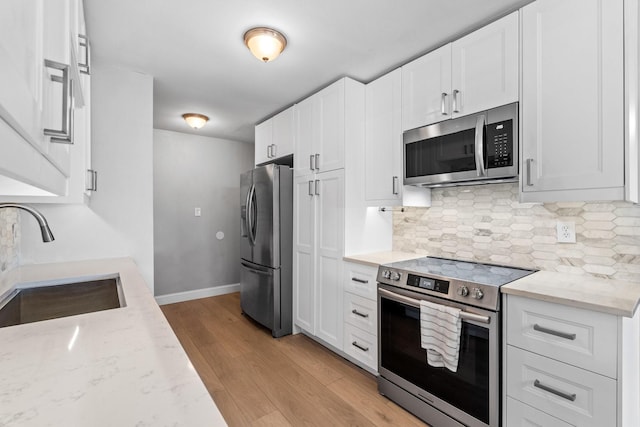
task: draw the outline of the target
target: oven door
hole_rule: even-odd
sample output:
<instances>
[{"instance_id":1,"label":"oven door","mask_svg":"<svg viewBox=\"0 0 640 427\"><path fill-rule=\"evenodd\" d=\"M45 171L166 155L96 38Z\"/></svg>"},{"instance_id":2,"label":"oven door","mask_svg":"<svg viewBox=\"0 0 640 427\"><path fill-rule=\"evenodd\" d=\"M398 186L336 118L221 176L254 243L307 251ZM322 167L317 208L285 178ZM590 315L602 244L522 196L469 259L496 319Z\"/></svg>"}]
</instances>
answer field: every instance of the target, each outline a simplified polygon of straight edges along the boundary
<instances>
[{"instance_id":1,"label":"oven door","mask_svg":"<svg viewBox=\"0 0 640 427\"><path fill-rule=\"evenodd\" d=\"M467 426L499 426L499 321L498 313L488 311L390 286L379 284L378 291L379 325L379 372L382 377ZM462 309L462 326L458 367L457 372L450 371L446 368L435 368L427 364L426 350L421 347L420 328L420 299Z\"/></svg>"}]
</instances>

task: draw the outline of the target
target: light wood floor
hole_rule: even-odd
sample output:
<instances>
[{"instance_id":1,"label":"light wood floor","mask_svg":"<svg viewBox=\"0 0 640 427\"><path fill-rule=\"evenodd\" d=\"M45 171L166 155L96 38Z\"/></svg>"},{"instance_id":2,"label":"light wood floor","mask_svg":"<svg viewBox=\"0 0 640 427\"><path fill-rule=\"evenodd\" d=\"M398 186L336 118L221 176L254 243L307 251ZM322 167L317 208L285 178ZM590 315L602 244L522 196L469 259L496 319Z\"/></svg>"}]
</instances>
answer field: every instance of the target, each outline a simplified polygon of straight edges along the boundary
<instances>
[{"instance_id":1,"label":"light wood floor","mask_svg":"<svg viewBox=\"0 0 640 427\"><path fill-rule=\"evenodd\" d=\"M239 293L226 295L161 306L163 311L229 426L426 426L422 422L378 393L375 378L302 334L273 339L268 331L241 315Z\"/></svg>"}]
</instances>

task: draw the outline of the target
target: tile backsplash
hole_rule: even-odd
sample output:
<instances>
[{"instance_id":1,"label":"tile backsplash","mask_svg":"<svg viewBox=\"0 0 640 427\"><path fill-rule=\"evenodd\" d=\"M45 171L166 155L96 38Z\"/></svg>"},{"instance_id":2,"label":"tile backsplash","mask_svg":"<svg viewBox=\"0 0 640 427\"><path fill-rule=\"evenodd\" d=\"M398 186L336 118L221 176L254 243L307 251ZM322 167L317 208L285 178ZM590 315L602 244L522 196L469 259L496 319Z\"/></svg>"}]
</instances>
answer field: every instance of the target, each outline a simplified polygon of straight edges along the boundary
<instances>
[{"instance_id":1,"label":"tile backsplash","mask_svg":"<svg viewBox=\"0 0 640 427\"><path fill-rule=\"evenodd\" d=\"M15 209L6 209L0 209L0 274L18 265L19 258L20 230L19 226L20 218L18 211Z\"/></svg>"},{"instance_id":2,"label":"tile backsplash","mask_svg":"<svg viewBox=\"0 0 640 427\"><path fill-rule=\"evenodd\" d=\"M640 206L625 202L576 202L535 204L518 202L518 185L513 183L466 187L455 187L432 190L432 206L428 208L405 208L405 212L394 212L393 225L393 249L402 251L545 270L640 282ZM556 228L558 220L575 222L577 243L557 243Z\"/></svg>"}]
</instances>

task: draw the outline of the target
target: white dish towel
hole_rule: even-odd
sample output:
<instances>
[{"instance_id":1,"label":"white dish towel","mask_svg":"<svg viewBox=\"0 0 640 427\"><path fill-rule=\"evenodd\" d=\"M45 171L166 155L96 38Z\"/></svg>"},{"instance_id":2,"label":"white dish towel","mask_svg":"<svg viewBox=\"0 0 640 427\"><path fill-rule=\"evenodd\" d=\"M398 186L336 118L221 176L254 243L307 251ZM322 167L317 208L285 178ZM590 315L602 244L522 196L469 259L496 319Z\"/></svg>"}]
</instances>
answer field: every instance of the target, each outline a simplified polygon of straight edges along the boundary
<instances>
[{"instance_id":1,"label":"white dish towel","mask_svg":"<svg viewBox=\"0 0 640 427\"><path fill-rule=\"evenodd\" d=\"M420 304L421 347L427 350L427 362L430 366L437 367L445 367L451 371L456 372L458 364L460 343L461 327L460 309L433 303L421 299Z\"/></svg>"}]
</instances>

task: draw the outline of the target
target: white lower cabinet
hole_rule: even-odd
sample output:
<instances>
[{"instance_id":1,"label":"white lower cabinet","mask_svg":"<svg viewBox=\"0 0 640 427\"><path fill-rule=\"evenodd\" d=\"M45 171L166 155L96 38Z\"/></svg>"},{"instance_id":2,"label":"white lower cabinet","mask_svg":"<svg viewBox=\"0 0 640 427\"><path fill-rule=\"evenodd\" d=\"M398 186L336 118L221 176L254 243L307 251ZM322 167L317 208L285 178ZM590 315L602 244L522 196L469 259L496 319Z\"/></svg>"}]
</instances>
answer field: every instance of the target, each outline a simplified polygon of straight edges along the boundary
<instances>
[{"instance_id":1,"label":"white lower cabinet","mask_svg":"<svg viewBox=\"0 0 640 427\"><path fill-rule=\"evenodd\" d=\"M293 258L294 296L294 322L302 329L338 349L342 348L342 263L344 240L344 170L340 169L315 175L302 176L295 179L294 184L294 253Z\"/></svg>"},{"instance_id":2,"label":"white lower cabinet","mask_svg":"<svg viewBox=\"0 0 640 427\"><path fill-rule=\"evenodd\" d=\"M504 408L503 415L506 426L526 426L637 427L640 414L640 373L638 369L640 350L637 344L640 327L640 314L631 318L513 295L505 295L503 324L505 340L503 372Z\"/></svg>"},{"instance_id":3,"label":"white lower cabinet","mask_svg":"<svg viewBox=\"0 0 640 427\"><path fill-rule=\"evenodd\" d=\"M538 427L542 426L547 427L573 427L572 425L557 418L551 416L543 412L525 404L515 399L508 397L506 404L506 423L502 424L507 427Z\"/></svg>"},{"instance_id":4,"label":"white lower cabinet","mask_svg":"<svg viewBox=\"0 0 640 427\"><path fill-rule=\"evenodd\" d=\"M375 373L378 367L377 330L378 325L377 302L377 284L376 280L378 268L373 266L345 262L343 307L344 331L344 352L357 364L363 368Z\"/></svg>"},{"instance_id":5,"label":"white lower cabinet","mask_svg":"<svg viewBox=\"0 0 640 427\"><path fill-rule=\"evenodd\" d=\"M506 373L507 395L532 406L548 414L575 425L599 427L604 426L614 426L616 418L616 380L511 346L507 350L507 368Z\"/></svg>"},{"instance_id":6,"label":"white lower cabinet","mask_svg":"<svg viewBox=\"0 0 640 427\"><path fill-rule=\"evenodd\" d=\"M377 336L366 332L359 328L347 323L344 328L344 352L348 355L358 364L365 369L368 368L372 371L377 371L378 359Z\"/></svg>"}]
</instances>

